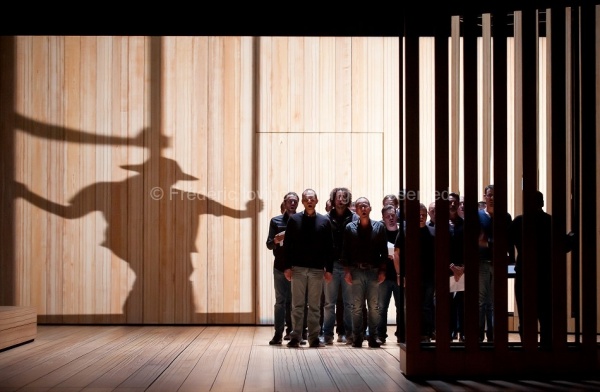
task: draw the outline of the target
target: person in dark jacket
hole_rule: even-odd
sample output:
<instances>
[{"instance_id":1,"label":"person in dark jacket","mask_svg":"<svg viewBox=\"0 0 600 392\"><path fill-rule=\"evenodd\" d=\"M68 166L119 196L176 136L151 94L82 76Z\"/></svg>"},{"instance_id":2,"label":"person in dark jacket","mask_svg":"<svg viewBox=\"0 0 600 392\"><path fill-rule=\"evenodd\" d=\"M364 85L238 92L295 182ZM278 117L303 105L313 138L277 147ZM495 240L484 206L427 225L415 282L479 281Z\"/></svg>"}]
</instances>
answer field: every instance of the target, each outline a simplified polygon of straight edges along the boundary
<instances>
[{"instance_id":1,"label":"person in dark jacket","mask_svg":"<svg viewBox=\"0 0 600 392\"><path fill-rule=\"evenodd\" d=\"M345 280L351 286L352 308L353 347L361 347L364 340L363 315L363 309L366 299L368 311L369 336L368 341L369 347L374 348L380 347L381 341L377 335L377 327L380 321L379 296L379 284L385 280L388 255L387 238L385 228L382 222L370 219L371 206L369 200L363 196L356 200L356 213L359 219L347 225L344 233L343 250L342 257L345 270Z\"/></svg>"},{"instance_id":2,"label":"person in dark jacket","mask_svg":"<svg viewBox=\"0 0 600 392\"><path fill-rule=\"evenodd\" d=\"M274 313L274 325L275 333L269 344L274 345L281 344L283 338L289 339L289 335L292 331L291 314L291 285L284 275L285 263L284 261L285 257L283 247L286 227L290 216L295 214L299 201L299 196L294 192L288 192L284 197L281 207L282 209L281 214L274 217L270 220L268 236L266 242L267 248L273 251L274 259L273 271L275 298ZM284 329L287 324L286 336L283 336Z\"/></svg>"},{"instance_id":3,"label":"person in dark jacket","mask_svg":"<svg viewBox=\"0 0 600 392\"><path fill-rule=\"evenodd\" d=\"M333 262L333 239L330 220L324 215L317 213L315 209L318 199L316 192L312 189L306 189L302 194L302 203L305 209L301 212L291 216L288 221L284 243L285 261L285 276L291 282L292 298L292 321L293 329L287 347L299 347L302 331L304 310L308 304L307 312L308 340L310 347L325 347L319 340L320 328L320 301L323 290L323 281L330 282L332 278Z\"/></svg>"}]
</instances>

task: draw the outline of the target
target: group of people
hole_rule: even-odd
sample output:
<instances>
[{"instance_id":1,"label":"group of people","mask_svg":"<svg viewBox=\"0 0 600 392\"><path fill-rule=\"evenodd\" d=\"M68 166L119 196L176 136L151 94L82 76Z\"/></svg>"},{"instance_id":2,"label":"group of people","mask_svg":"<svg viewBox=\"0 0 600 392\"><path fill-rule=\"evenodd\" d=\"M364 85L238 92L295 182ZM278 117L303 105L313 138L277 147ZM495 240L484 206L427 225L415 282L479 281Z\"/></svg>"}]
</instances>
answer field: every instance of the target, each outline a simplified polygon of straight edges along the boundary
<instances>
[{"instance_id":1,"label":"group of people","mask_svg":"<svg viewBox=\"0 0 600 392\"><path fill-rule=\"evenodd\" d=\"M284 339L289 338L288 347L298 347L306 340L310 347L322 347L333 344L337 315L341 315L337 323L338 341L357 347L362 347L364 340L373 348L380 347L383 342L378 336L380 325L387 324L387 312L382 324L380 310L380 284L385 281L388 273L398 281L396 270L389 272L387 268L393 258L388 249L388 236L383 220L370 218L372 206L367 198L360 197L354 201L355 212L351 210L352 195L349 189L342 187L331 190L329 197L331 208L325 215L316 211L318 197L314 189L306 189L299 198L296 193L290 192L284 196L283 214L271 218L266 246L274 251L275 313L275 334L269 344L281 344ZM301 200L304 211L296 213L296 209ZM338 306L338 298L341 293L342 306ZM324 301L321 318L321 297ZM286 323L286 313L291 316Z\"/></svg>"},{"instance_id":2,"label":"group of people","mask_svg":"<svg viewBox=\"0 0 600 392\"><path fill-rule=\"evenodd\" d=\"M361 348L366 339L369 347L378 348L388 340L387 320L390 301L393 296L396 307L396 342L405 342L405 327L404 292L407 264L405 248L405 220L399 205L402 198L390 193L382 199L381 219L371 219L372 205L366 197L360 197L353 202L349 188L339 187L330 192L325 215L316 211L318 197L314 189L305 189L300 198L295 192L286 193L281 206L281 214L271 218L266 246L274 253L274 285L275 291L274 324L275 333L269 344L278 346L286 339L288 348L307 344L311 347L323 347L334 343L334 332L338 333L338 342ZM493 253L494 185L487 185L479 206L479 341L493 342ZM422 275L421 342L429 342L436 338L435 317L435 202L427 206L420 204L419 225L420 261ZM459 282L464 276L463 247L464 205L458 193L449 193L449 277ZM514 247L518 252L515 269L517 276L515 290L518 312L522 315L522 276L521 271L522 215L512 220L511 214L506 213L506 224L508 229L507 256L514 261ZM450 321L449 332L452 340L464 341L464 288L456 291L450 291ZM542 210L544 196L537 191L538 208L534 215L544 228L539 234L546 233L551 217ZM542 340L548 340L548 310L541 302L538 311ZM538 254L538 260L545 263L546 253ZM538 287L546 291L546 278ZM304 207L304 211L296 212L300 201Z\"/></svg>"}]
</instances>

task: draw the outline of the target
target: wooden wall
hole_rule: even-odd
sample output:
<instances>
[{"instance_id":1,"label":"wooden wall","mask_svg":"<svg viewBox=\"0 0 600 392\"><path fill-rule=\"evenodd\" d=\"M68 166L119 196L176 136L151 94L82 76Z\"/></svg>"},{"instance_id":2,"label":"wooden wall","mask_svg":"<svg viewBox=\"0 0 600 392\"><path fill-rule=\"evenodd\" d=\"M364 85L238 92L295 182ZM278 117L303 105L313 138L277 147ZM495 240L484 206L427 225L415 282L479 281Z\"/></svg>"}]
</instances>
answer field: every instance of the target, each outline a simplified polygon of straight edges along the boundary
<instances>
[{"instance_id":1,"label":"wooden wall","mask_svg":"<svg viewBox=\"0 0 600 392\"><path fill-rule=\"evenodd\" d=\"M398 37L268 37L6 36L0 38L1 70L2 225L0 284L0 305L35 305L41 323L242 324L273 323L272 253L265 246L269 219L278 213L283 195L292 190L300 194L306 187L315 189L320 199L317 209L322 213L329 191L336 186L349 186L355 198L366 195L374 206L372 217L379 220L382 196L399 191L400 58ZM434 200L434 139L433 92L433 40L421 37L421 157L421 179L421 199L426 205ZM457 157L463 151L451 151L453 191L461 191L463 180ZM521 213L513 203L517 190L511 188L509 212ZM481 192L490 173L479 173ZM450 132L462 139L462 125ZM477 150L490 153L490 144Z\"/></svg>"}]
</instances>

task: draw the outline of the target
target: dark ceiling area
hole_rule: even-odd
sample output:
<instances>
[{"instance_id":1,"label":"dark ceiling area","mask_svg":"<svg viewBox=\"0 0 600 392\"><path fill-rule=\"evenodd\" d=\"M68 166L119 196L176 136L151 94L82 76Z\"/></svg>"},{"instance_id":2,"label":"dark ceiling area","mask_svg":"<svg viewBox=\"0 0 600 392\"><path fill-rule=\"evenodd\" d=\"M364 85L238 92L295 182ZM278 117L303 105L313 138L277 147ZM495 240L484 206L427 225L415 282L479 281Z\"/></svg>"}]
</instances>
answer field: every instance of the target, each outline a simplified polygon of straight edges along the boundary
<instances>
[{"instance_id":1,"label":"dark ceiling area","mask_svg":"<svg viewBox=\"0 0 600 392\"><path fill-rule=\"evenodd\" d=\"M75 12L55 6L46 10L36 8L37 17L30 17L32 5L24 2L9 14L5 13L5 20L0 27L1 35L143 35L147 36L172 35L200 36L209 35L240 36L403 36L407 22L415 32L422 36L434 35L444 20L453 15L480 17L482 13L505 13L510 16L515 11L538 10L544 12L545 8L598 4L596 0L537 1L533 0L513 1L454 1L436 2L416 0L382 4L372 3L347 3L336 5L336 10L332 5L323 3L289 3L265 5L254 2L240 3L204 3L184 5L179 4L169 5L161 3L157 6L144 5L140 7L130 6L126 9L99 3Z\"/></svg>"}]
</instances>

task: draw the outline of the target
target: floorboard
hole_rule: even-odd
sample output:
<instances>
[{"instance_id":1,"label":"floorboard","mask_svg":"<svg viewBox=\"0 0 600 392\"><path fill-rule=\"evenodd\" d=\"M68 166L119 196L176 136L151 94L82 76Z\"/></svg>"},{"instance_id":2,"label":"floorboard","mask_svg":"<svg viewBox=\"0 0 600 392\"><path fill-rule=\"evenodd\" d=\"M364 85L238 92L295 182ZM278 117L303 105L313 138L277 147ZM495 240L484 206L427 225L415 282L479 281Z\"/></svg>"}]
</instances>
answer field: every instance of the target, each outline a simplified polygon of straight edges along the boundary
<instances>
[{"instance_id":1,"label":"floorboard","mask_svg":"<svg viewBox=\"0 0 600 392\"><path fill-rule=\"evenodd\" d=\"M339 343L316 349L305 347L290 349L283 345L271 347L268 343L273 334L272 326L75 326L39 325L36 339L32 342L0 352L0 391L105 392L237 391L241 392L304 391L326 392L335 391L363 392L374 391L485 391L495 390L521 391L579 391L600 390L600 380L409 380L400 371L398 344L390 342L378 349L371 349L365 344L361 350Z\"/></svg>"}]
</instances>

